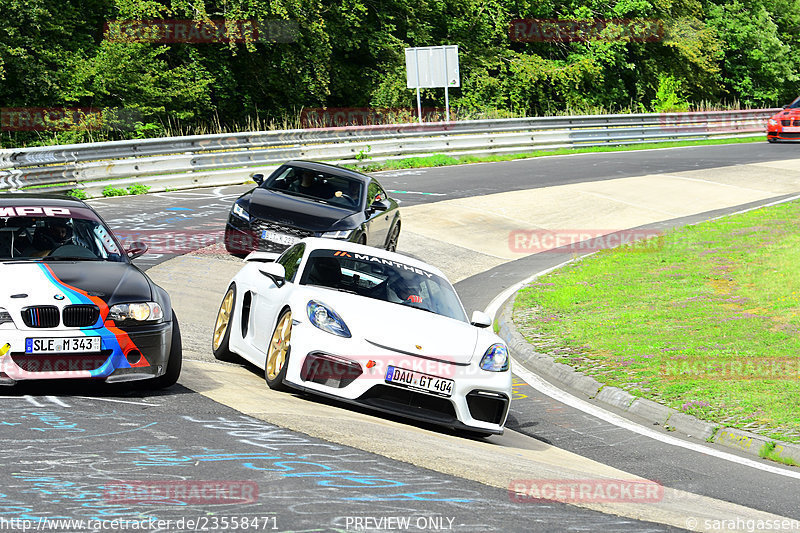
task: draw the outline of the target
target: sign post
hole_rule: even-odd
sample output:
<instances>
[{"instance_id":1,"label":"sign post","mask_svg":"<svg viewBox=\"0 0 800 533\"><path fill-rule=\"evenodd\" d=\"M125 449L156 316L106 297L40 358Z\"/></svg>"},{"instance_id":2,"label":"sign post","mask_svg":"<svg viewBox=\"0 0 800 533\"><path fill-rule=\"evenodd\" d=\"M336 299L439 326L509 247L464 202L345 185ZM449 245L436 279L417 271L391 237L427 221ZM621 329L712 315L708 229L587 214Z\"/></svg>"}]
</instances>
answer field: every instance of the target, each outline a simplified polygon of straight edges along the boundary
<instances>
[{"instance_id":1,"label":"sign post","mask_svg":"<svg viewBox=\"0 0 800 533\"><path fill-rule=\"evenodd\" d=\"M407 87L417 89L417 104L420 124L423 120L421 105L420 88L430 88L445 87L446 121L449 121L449 87L460 87L460 80L458 54L458 45L449 45L441 46L406 48L405 53L407 76Z\"/></svg>"}]
</instances>

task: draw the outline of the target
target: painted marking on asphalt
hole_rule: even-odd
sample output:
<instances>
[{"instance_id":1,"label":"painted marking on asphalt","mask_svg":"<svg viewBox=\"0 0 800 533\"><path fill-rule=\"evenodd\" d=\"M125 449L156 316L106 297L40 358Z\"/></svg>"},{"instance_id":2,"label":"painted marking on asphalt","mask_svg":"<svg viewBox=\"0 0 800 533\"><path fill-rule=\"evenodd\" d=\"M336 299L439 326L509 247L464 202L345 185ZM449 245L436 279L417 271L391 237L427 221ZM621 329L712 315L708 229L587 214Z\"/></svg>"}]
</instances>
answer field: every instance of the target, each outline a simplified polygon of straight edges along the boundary
<instances>
[{"instance_id":1,"label":"painted marking on asphalt","mask_svg":"<svg viewBox=\"0 0 800 533\"><path fill-rule=\"evenodd\" d=\"M78 396L80 398L89 400L108 401L106 402L122 403L136 405L141 405L153 407L160 407L160 404L154 404L143 402L132 401L107 398Z\"/></svg>"},{"instance_id":2,"label":"painted marking on asphalt","mask_svg":"<svg viewBox=\"0 0 800 533\"><path fill-rule=\"evenodd\" d=\"M378 171L371 174L380 174L381 176L392 177L397 177L407 175L412 175L416 176L424 174L427 170L406 170L400 171L391 170L387 171Z\"/></svg>"},{"instance_id":3,"label":"painted marking on asphalt","mask_svg":"<svg viewBox=\"0 0 800 533\"><path fill-rule=\"evenodd\" d=\"M393 194L416 194L420 195L441 196L446 196L446 193L440 193L424 192L414 191L392 190L387 191Z\"/></svg>"},{"instance_id":4,"label":"painted marking on asphalt","mask_svg":"<svg viewBox=\"0 0 800 533\"><path fill-rule=\"evenodd\" d=\"M69 407L71 406L67 404L56 397L54 396L46 396L47 400L60 406L65 407Z\"/></svg>"},{"instance_id":5,"label":"painted marking on asphalt","mask_svg":"<svg viewBox=\"0 0 800 533\"><path fill-rule=\"evenodd\" d=\"M165 209L168 211L193 211L193 209L182 207L170 207Z\"/></svg>"},{"instance_id":6,"label":"painted marking on asphalt","mask_svg":"<svg viewBox=\"0 0 800 533\"><path fill-rule=\"evenodd\" d=\"M46 407L41 403L36 400L31 396L27 395L23 396L23 397L26 401L30 403L36 407Z\"/></svg>"},{"instance_id":7,"label":"painted marking on asphalt","mask_svg":"<svg viewBox=\"0 0 800 533\"><path fill-rule=\"evenodd\" d=\"M639 425L622 417L574 396L558 388L526 369L520 364L512 359L515 374L524 380L535 389L555 400L584 412L604 421L640 435L668 444L753 468L791 478L800 479L800 472L787 470L741 457L696 443L688 442Z\"/></svg>"}]
</instances>

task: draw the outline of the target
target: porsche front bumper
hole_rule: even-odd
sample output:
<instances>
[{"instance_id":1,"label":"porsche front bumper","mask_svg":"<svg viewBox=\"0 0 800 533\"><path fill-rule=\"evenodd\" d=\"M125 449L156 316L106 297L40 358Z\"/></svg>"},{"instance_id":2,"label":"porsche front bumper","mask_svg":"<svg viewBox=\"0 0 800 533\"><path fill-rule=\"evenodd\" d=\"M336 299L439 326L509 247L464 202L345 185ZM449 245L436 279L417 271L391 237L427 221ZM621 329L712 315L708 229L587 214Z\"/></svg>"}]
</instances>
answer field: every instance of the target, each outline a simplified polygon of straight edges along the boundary
<instances>
[{"instance_id":1,"label":"porsche front bumper","mask_svg":"<svg viewBox=\"0 0 800 533\"><path fill-rule=\"evenodd\" d=\"M489 372L478 368L478 357L473 357L469 363L459 362L462 358L442 356L430 357L382 348L363 338L343 338L321 331L306 321L294 321L291 354L285 380L286 384L297 389L365 406L373 409L443 426L487 434L502 434L511 399L511 372ZM390 366L453 381L452 395L436 394L418 387L403 387L386 380Z\"/></svg>"}]
</instances>

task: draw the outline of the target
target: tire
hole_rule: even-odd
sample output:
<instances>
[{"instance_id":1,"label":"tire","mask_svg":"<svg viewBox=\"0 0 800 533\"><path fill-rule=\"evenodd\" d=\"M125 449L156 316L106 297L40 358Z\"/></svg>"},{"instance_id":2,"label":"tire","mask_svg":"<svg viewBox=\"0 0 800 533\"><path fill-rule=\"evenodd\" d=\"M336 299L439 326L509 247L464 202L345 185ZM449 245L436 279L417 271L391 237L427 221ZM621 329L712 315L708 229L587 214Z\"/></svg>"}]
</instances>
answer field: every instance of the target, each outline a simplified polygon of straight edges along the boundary
<instances>
[{"instance_id":1,"label":"tire","mask_svg":"<svg viewBox=\"0 0 800 533\"><path fill-rule=\"evenodd\" d=\"M179 325L176 315L173 310L171 347L166 370L163 375L152 380L151 388L166 388L175 384L180 376L182 365L182 343Z\"/></svg>"},{"instance_id":2,"label":"tire","mask_svg":"<svg viewBox=\"0 0 800 533\"><path fill-rule=\"evenodd\" d=\"M291 339L292 319L292 315L291 310L285 309L280 315L270 340L265 367L265 380L270 389L278 391L288 391L289 387L284 382L288 364L291 348L290 343Z\"/></svg>"},{"instance_id":3,"label":"tire","mask_svg":"<svg viewBox=\"0 0 800 533\"><path fill-rule=\"evenodd\" d=\"M777 141L777 139L773 138L769 138L767 139L769 143L776 143Z\"/></svg>"},{"instance_id":4,"label":"tire","mask_svg":"<svg viewBox=\"0 0 800 533\"><path fill-rule=\"evenodd\" d=\"M232 326L233 308L235 303L236 293L236 287L233 282L229 287L221 302L212 336L212 351L215 358L220 361L229 362L236 360L237 356L229 350L229 345L230 335Z\"/></svg>"},{"instance_id":5,"label":"tire","mask_svg":"<svg viewBox=\"0 0 800 533\"><path fill-rule=\"evenodd\" d=\"M400 224L398 221L395 225L391 231L390 236L386 244L385 250L393 252L397 251L397 246L399 238L400 228Z\"/></svg>"}]
</instances>

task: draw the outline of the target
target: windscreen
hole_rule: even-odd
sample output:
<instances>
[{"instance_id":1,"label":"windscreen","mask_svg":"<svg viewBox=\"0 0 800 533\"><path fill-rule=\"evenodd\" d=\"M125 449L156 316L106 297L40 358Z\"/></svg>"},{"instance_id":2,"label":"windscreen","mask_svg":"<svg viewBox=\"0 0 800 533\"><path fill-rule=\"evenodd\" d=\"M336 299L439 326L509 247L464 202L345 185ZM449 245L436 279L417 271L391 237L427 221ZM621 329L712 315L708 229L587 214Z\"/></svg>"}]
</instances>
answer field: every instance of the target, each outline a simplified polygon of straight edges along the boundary
<instances>
[{"instance_id":1,"label":"windscreen","mask_svg":"<svg viewBox=\"0 0 800 533\"><path fill-rule=\"evenodd\" d=\"M306 198L353 210L357 209L361 206L363 193L363 183L357 179L333 175L300 167L286 166L279 169L264 182L262 186L265 189Z\"/></svg>"},{"instance_id":2,"label":"windscreen","mask_svg":"<svg viewBox=\"0 0 800 533\"><path fill-rule=\"evenodd\" d=\"M304 285L314 285L357 294L366 297L410 307L466 322L467 318L463 308L452 286L446 279L426 270L397 261L358 253L333 250L314 250L309 255L300 283Z\"/></svg>"},{"instance_id":3,"label":"windscreen","mask_svg":"<svg viewBox=\"0 0 800 533\"><path fill-rule=\"evenodd\" d=\"M64 207L24 206L7 207L0 204L0 260L86 260L123 262L124 259L118 246L109 231L91 210L83 208Z\"/></svg>"},{"instance_id":4,"label":"windscreen","mask_svg":"<svg viewBox=\"0 0 800 533\"><path fill-rule=\"evenodd\" d=\"M790 104L789 104L788 108L800 108L800 97L798 97Z\"/></svg>"}]
</instances>

